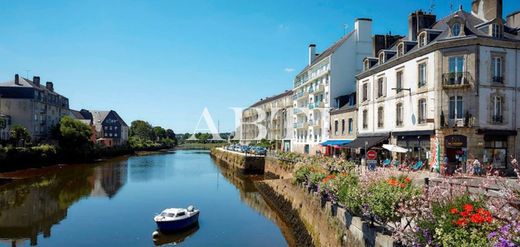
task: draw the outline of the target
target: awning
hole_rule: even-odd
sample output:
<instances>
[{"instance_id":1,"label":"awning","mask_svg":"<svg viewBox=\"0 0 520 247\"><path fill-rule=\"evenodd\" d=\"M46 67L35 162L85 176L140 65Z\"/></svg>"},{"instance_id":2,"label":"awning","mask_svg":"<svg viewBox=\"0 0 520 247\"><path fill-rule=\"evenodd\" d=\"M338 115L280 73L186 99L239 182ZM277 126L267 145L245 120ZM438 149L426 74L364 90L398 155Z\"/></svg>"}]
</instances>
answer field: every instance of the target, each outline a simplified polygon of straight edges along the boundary
<instances>
[{"instance_id":1,"label":"awning","mask_svg":"<svg viewBox=\"0 0 520 247\"><path fill-rule=\"evenodd\" d=\"M328 140L320 144L322 146L340 146L348 144L352 141L350 140Z\"/></svg>"},{"instance_id":2,"label":"awning","mask_svg":"<svg viewBox=\"0 0 520 247\"><path fill-rule=\"evenodd\" d=\"M405 153L409 151L405 148L390 144L383 144L383 148L392 152L401 153Z\"/></svg>"},{"instance_id":3,"label":"awning","mask_svg":"<svg viewBox=\"0 0 520 247\"><path fill-rule=\"evenodd\" d=\"M383 142L389 138L388 134L383 136L362 136L358 137L353 141L346 145L345 146L345 147L350 148L370 148Z\"/></svg>"}]
</instances>

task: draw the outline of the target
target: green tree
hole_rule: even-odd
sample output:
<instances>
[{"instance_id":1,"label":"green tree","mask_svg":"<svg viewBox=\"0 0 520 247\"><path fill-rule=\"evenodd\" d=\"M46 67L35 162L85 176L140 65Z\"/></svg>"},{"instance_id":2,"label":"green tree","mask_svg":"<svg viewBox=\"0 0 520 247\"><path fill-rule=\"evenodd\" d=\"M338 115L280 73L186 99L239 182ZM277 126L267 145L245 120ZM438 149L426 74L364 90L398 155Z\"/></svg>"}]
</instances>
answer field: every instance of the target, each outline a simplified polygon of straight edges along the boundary
<instances>
[{"instance_id":1,"label":"green tree","mask_svg":"<svg viewBox=\"0 0 520 247\"><path fill-rule=\"evenodd\" d=\"M131 123L131 124L129 133L130 137L136 137L143 140L148 140L155 141L155 134L152 125L151 126L148 122L141 120L136 120Z\"/></svg>"},{"instance_id":2,"label":"green tree","mask_svg":"<svg viewBox=\"0 0 520 247\"><path fill-rule=\"evenodd\" d=\"M61 147L66 149L74 147L75 148L83 148L90 143L90 138L92 134L92 130L91 127L84 123L69 116L65 116L60 120L59 127L59 142Z\"/></svg>"},{"instance_id":3,"label":"green tree","mask_svg":"<svg viewBox=\"0 0 520 247\"><path fill-rule=\"evenodd\" d=\"M167 138L167 133L165 129L159 126L155 126L154 128L153 126L153 130L155 138L156 141L160 141Z\"/></svg>"},{"instance_id":4,"label":"green tree","mask_svg":"<svg viewBox=\"0 0 520 247\"><path fill-rule=\"evenodd\" d=\"M26 144L24 143L29 143L31 140L30 134L28 130L24 127L20 125L15 125L13 126L12 126L10 131L9 133L11 142L18 145L19 143Z\"/></svg>"},{"instance_id":5,"label":"green tree","mask_svg":"<svg viewBox=\"0 0 520 247\"><path fill-rule=\"evenodd\" d=\"M171 129L167 129L166 132L167 138L174 140L178 139L176 137L176 136L175 132Z\"/></svg>"}]
</instances>

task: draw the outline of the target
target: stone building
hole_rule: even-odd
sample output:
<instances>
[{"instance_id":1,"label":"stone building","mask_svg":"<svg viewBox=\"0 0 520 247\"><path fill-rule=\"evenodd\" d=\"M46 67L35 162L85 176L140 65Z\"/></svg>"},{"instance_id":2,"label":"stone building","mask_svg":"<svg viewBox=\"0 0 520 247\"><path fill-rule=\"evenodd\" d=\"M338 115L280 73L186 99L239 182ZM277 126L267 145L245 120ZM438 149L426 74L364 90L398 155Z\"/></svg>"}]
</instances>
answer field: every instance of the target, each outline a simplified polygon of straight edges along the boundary
<instances>
[{"instance_id":1,"label":"stone building","mask_svg":"<svg viewBox=\"0 0 520 247\"><path fill-rule=\"evenodd\" d=\"M0 107L0 113L9 116L12 125L20 125L28 129L34 141L43 140L49 138L52 128L56 126L62 117L69 114L69 99L55 92L53 82L48 82L44 85L40 84L40 76L35 76L32 81L16 74L13 80L2 83L0 83L0 96L1 100Z\"/></svg>"},{"instance_id":2,"label":"stone building","mask_svg":"<svg viewBox=\"0 0 520 247\"><path fill-rule=\"evenodd\" d=\"M100 111L88 110L82 109L79 113L83 116L83 120L90 120L90 121L94 127L96 135L96 142L103 145L108 146L118 146L127 144L128 140L129 130L128 126L120 116L116 112L112 110L108 111Z\"/></svg>"},{"instance_id":3,"label":"stone building","mask_svg":"<svg viewBox=\"0 0 520 247\"><path fill-rule=\"evenodd\" d=\"M326 141L320 144L325 147L325 155L330 155L337 156L341 155L350 156L349 150L343 146L356 139L357 133L357 122L356 93L350 93L352 94L341 96L336 99L339 108L332 109L330 112L330 130L329 140Z\"/></svg>"},{"instance_id":4,"label":"stone building","mask_svg":"<svg viewBox=\"0 0 520 247\"><path fill-rule=\"evenodd\" d=\"M467 12L461 8L443 19L437 21L435 16L419 11L410 15L408 36L396 42L393 47L379 51L375 56L364 60L364 71L357 76L359 136L389 136L388 142L409 149L408 156L425 160L429 158L436 141L440 146L440 157L446 155L451 169L471 158L476 158L499 169L508 168L508 156L518 154L520 142L516 136L520 121L517 117L519 112L520 54L520 27L518 21L518 13L510 15L505 22L502 17L502 0L475 0L472 4L472 12Z\"/></svg>"},{"instance_id":5,"label":"stone building","mask_svg":"<svg viewBox=\"0 0 520 247\"><path fill-rule=\"evenodd\" d=\"M240 132L240 141L244 144L253 144L263 139L264 139L274 142L276 149L279 150L290 151L290 136L292 133L291 117L292 99L292 90L288 90L280 94L260 100L249 107L243 110ZM259 128L265 127L265 134L262 135ZM250 123L256 123L258 126Z\"/></svg>"},{"instance_id":6,"label":"stone building","mask_svg":"<svg viewBox=\"0 0 520 247\"><path fill-rule=\"evenodd\" d=\"M324 151L320 143L329 139L330 131L330 117L329 112L331 108L337 108L334 99L342 95L355 91L355 75L362 71L362 63L363 58L370 55L371 48L372 19L360 18L355 20L354 30L347 34L319 55L316 51L316 45L310 44L308 50L309 55L308 64L294 79L293 98L293 114L294 127L291 145L292 151L301 153L312 154Z\"/></svg>"}]
</instances>

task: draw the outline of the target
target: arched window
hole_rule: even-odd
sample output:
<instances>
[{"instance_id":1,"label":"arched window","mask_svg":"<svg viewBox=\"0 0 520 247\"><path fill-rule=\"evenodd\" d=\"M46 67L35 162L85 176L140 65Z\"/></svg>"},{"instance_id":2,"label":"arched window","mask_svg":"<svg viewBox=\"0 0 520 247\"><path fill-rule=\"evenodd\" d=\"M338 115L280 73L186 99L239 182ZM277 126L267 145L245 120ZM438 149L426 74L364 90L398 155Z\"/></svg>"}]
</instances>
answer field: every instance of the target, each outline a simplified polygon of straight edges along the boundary
<instances>
[{"instance_id":1,"label":"arched window","mask_svg":"<svg viewBox=\"0 0 520 247\"><path fill-rule=\"evenodd\" d=\"M454 36L459 36L461 33L461 24L457 22L458 23L454 23L451 27L451 35Z\"/></svg>"}]
</instances>

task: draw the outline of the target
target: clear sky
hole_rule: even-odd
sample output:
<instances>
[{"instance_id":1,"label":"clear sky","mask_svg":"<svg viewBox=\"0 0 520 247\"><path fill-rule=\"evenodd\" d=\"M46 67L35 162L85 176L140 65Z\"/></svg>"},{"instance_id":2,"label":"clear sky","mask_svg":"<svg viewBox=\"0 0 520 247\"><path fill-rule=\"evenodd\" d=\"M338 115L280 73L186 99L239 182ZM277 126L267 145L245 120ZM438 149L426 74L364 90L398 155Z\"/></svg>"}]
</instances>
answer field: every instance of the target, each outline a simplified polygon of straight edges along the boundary
<instances>
[{"instance_id":1,"label":"clear sky","mask_svg":"<svg viewBox=\"0 0 520 247\"><path fill-rule=\"evenodd\" d=\"M305 66L307 59L307 45L315 42L319 52L331 45L347 31L351 31L356 17L372 17L374 33L406 34L407 17L410 12L419 9L429 10L433 0L184 0L96 0L74 1L0 0L0 81L10 80L15 73L41 76L41 81L53 81L58 92L69 97L72 109L114 109L129 123L136 119L146 120L153 124L174 129L177 133L193 131L203 110L207 106L215 121L220 120L221 131L233 130L233 113L228 107L246 107L262 97L273 95L291 87L295 74ZM471 0L435 0L434 11L440 18L450 13L450 3L456 10L461 2L466 10L470 9ZM520 0L504 0L504 15L520 9Z\"/></svg>"}]
</instances>

